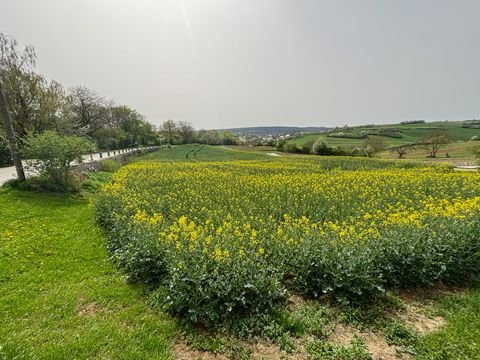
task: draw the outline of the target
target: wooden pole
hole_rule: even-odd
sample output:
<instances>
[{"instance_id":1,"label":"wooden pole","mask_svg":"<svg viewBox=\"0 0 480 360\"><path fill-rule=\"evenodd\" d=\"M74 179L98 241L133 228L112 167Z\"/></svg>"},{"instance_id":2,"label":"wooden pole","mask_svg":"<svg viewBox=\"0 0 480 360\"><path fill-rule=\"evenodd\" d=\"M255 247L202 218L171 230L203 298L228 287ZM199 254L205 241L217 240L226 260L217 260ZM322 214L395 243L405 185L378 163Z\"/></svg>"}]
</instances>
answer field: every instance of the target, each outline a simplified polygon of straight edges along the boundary
<instances>
[{"instance_id":1,"label":"wooden pole","mask_svg":"<svg viewBox=\"0 0 480 360\"><path fill-rule=\"evenodd\" d=\"M5 96L2 85L0 80L0 117L3 118L3 122L7 136L12 157L17 173L17 177L20 182L24 182L26 179L20 155L17 145L14 131L10 116L7 108Z\"/></svg>"}]
</instances>

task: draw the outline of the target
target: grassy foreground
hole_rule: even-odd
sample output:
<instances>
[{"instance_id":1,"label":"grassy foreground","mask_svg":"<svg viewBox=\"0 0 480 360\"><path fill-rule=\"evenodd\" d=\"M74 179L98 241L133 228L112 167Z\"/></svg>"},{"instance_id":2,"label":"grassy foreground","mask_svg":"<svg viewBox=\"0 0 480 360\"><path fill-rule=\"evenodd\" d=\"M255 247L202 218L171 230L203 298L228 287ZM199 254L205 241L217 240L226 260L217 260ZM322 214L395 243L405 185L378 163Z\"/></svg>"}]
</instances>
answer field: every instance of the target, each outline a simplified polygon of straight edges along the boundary
<instances>
[{"instance_id":1,"label":"grassy foreground","mask_svg":"<svg viewBox=\"0 0 480 360\"><path fill-rule=\"evenodd\" d=\"M174 357L172 345L180 340L180 331L173 319L148 303L143 289L126 283L124 278L109 261L104 236L94 223L91 207L88 201L60 195L0 190L0 359L168 359ZM413 352L418 359L480 359L480 289L478 285L452 295L441 295L425 302L429 313L442 316L447 322L443 328L419 337ZM355 347L316 344L301 358L324 359L358 359ZM321 325L331 321L327 304L319 304L303 309L302 326L308 327L310 322ZM193 348L216 350L224 340L189 334L186 342ZM206 147L203 155L215 153L217 159L228 160L234 150ZM175 147L168 155L180 160L189 151L187 147ZM363 315L344 313L344 317L351 316L350 323L364 327L357 318L366 319ZM403 341L397 328L386 325L390 332L399 344ZM165 153L149 154L151 160L158 159L169 160ZM192 354L205 355L204 353L185 352L186 359ZM246 156L234 153L233 158ZM261 155L268 161L270 156ZM271 332L275 333L277 329L272 327ZM282 332L280 342L284 340Z\"/></svg>"},{"instance_id":2,"label":"grassy foreground","mask_svg":"<svg viewBox=\"0 0 480 360\"><path fill-rule=\"evenodd\" d=\"M87 201L73 199L67 196L0 190L0 359L160 359L169 358L171 343L176 330L174 323L168 316L145 303L141 288L126 285L124 279L109 261L103 235L94 223L91 207Z\"/></svg>"}]
</instances>

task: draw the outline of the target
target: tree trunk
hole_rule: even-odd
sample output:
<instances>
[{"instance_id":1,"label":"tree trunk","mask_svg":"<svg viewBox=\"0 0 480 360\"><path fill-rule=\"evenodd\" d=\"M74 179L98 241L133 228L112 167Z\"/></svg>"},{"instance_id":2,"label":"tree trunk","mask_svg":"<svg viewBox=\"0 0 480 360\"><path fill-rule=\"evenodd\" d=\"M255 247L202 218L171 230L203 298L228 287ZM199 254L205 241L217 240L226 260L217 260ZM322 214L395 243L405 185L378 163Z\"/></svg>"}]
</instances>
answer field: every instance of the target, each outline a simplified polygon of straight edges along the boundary
<instances>
[{"instance_id":1,"label":"tree trunk","mask_svg":"<svg viewBox=\"0 0 480 360\"><path fill-rule=\"evenodd\" d=\"M3 122L9 143L12 159L16 168L17 176L18 180L21 182L25 181L25 175L19 151L17 145L12 123L9 115L6 103L4 92L2 87L2 83L0 81L0 117L3 118Z\"/></svg>"}]
</instances>

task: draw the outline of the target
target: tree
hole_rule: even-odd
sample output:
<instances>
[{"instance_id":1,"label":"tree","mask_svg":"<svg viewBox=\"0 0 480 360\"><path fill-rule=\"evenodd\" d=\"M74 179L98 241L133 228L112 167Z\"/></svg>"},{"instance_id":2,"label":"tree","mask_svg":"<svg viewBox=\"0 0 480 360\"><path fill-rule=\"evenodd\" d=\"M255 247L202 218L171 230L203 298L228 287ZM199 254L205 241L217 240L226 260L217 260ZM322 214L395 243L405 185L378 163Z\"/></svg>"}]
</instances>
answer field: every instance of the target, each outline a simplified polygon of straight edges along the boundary
<instances>
[{"instance_id":1,"label":"tree","mask_svg":"<svg viewBox=\"0 0 480 360\"><path fill-rule=\"evenodd\" d=\"M391 147L390 150L392 152L397 154L399 159L402 159L407 153L412 151L416 149L415 148L413 145L414 144L404 144L395 147Z\"/></svg>"},{"instance_id":2,"label":"tree","mask_svg":"<svg viewBox=\"0 0 480 360\"><path fill-rule=\"evenodd\" d=\"M191 124L187 122L181 121L180 120L177 124L179 138L181 142L181 143L185 144L193 142L195 135L195 130Z\"/></svg>"},{"instance_id":3,"label":"tree","mask_svg":"<svg viewBox=\"0 0 480 360\"><path fill-rule=\"evenodd\" d=\"M54 81L48 81L42 76L34 72L36 57L34 49L30 45L20 50L15 40L0 33L0 80L6 93L5 100L19 148L22 148L24 139L31 134L35 135L51 129L62 135L77 135L90 137L103 146L110 148L152 144L158 144L158 135L154 127L146 121L144 117L134 110L124 106L114 106L113 102L105 99L93 91L83 86L76 86L69 89L68 94L62 85Z\"/></svg>"},{"instance_id":4,"label":"tree","mask_svg":"<svg viewBox=\"0 0 480 360\"><path fill-rule=\"evenodd\" d=\"M62 85L55 81L48 81L34 71L36 56L33 47L27 46L22 52L18 48L17 42L13 39L0 34L0 79L3 83L8 108L17 138L21 141L30 133L36 134L46 130L55 130L61 133L72 133L73 128L66 101L65 91Z\"/></svg>"},{"instance_id":5,"label":"tree","mask_svg":"<svg viewBox=\"0 0 480 360\"><path fill-rule=\"evenodd\" d=\"M220 134L218 131L212 130L201 130L198 132L199 142L202 143L210 145L219 145L222 143L221 139Z\"/></svg>"},{"instance_id":6,"label":"tree","mask_svg":"<svg viewBox=\"0 0 480 360\"><path fill-rule=\"evenodd\" d=\"M75 123L75 128L80 134L83 133L90 136L96 131L107 125L111 120L111 108L113 107L113 103L100 96L94 91L82 86L75 86L70 88L68 97L69 99Z\"/></svg>"},{"instance_id":7,"label":"tree","mask_svg":"<svg viewBox=\"0 0 480 360\"><path fill-rule=\"evenodd\" d=\"M52 131L47 131L35 136L29 136L26 141L24 151L25 155L32 160L30 162L35 171L45 175L54 183L64 185L69 185L69 171L74 161L82 162L82 155L92 152L95 148L94 143L84 137L74 136L61 136Z\"/></svg>"},{"instance_id":8,"label":"tree","mask_svg":"<svg viewBox=\"0 0 480 360\"><path fill-rule=\"evenodd\" d=\"M427 136L422 139L419 143L427 153L427 157L435 158L440 148L441 148L450 142L448 135L445 130L439 130L435 130L430 132Z\"/></svg>"},{"instance_id":9,"label":"tree","mask_svg":"<svg viewBox=\"0 0 480 360\"><path fill-rule=\"evenodd\" d=\"M221 141L223 145L235 145L238 143L238 139L237 137L232 131L228 130L224 130L221 134Z\"/></svg>"},{"instance_id":10,"label":"tree","mask_svg":"<svg viewBox=\"0 0 480 360\"><path fill-rule=\"evenodd\" d=\"M40 90L38 116L35 120L34 127L34 133L39 133L46 130L53 130L62 135L72 135L76 133L76 131L70 106L64 87L59 83L53 80L48 83L46 81Z\"/></svg>"},{"instance_id":11,"label":"tree","mask_svg":"<svg viewBox=\"0 0 480 360\"><path fill-rule=\"evenodd\" d=\"M364 140L363 145L363 150L365 154L369 157L373 156L377 153L385 149L386 147L385 141L381 137L377 136L369 136L368 138Z\"/></svg>"},{"instance_id":12,"label":"tree","mask_svg":"<svg viewBox=\"0 0 480 360\"><path fill-rule=\"evenodd\" d=\"M11 153L12 159L16 169L18 181L22 182L26 179L21 159L20 154L18 150L14 131L13 127L7 107L6 101L3 89L1 79L0 82L0 117L2 118L4 126L7 136Z\"/></svg>"},{"instance_id":13,"label":"tree","mask_svg":"<svg viewBox=\"0 0 480 360\"><path fill-rule=\"evenodd\" d=\"M165 143L170 144L174 144L179 137L179 134L177 125L174 121L169 119L170 120L165 121L160 127L159 132L162 139Z\"/></svg>"},{"instance_id":14,"label":"tree","mask_svg":"<svg viewBox=\"0 0 480 360\"><path fill-rule=\"evenodd\" d=\"M110 127L117 130L122 131L126 136L126 142L122 143L121 146L126 146L126 147L139 145L140 142L139 139L140 136L142 123L144 122L144 117L135 110L130 108L127 106L116 106L111 109L111 118Z\"/></svg>"},{"instance_id":15,"label":"tree","mask_svg":"<svg viewBox=\"0 0 480 360\"><path fill-rule=\"evenodd\" d=\"M323 138L318 138L312 146L311 151L313 154L320 155L333 155L334 153L332 148L327 145L328 144L321 139Z\"/></svg>"},{"instance_id":16,"label":"tree","mask_svg":"<svg viewBox=\"0 0 480 360\"><path fill-rule=\"evenodd\" d=\"M39 98L41 94L41 89L45 80L34 71L36 56L34 49L30 46L25 47L22 52L18 48L18 44L15 40L0 33L0 80L3 84L4 91L6 94L6 103L11 117L12 125L17 136L22 139L26 137L28 133L34 131L34 126L35 120L38 116L39 104Z\"/></svg>"}]
</instances>

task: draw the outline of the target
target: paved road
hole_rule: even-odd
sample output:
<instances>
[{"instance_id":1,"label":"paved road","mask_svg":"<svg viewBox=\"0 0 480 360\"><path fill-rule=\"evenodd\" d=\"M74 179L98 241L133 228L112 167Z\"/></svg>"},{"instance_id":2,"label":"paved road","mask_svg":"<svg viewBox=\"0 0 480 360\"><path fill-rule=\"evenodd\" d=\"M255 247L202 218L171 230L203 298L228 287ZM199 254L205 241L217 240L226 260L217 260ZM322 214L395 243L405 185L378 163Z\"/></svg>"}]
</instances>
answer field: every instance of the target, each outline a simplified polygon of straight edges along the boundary
<instances>
[{"instance_id":1,"label":"paved road","mask_svg":"<svg viewBox=\"0 0 480 360\"><path fill-rule=\"evenodd\" d=\"M94 161L97 161L105 159L114 157L124 153L128 153L139 149L125 149L123 150L118 150L107 152L97 153L89 155L83 155L83 162L86 163ZM11 179L15 179L17 177L15 167L11 166L13 167L8 167L0 168L0 186L7 181ZM28 172L26 175L29 176ZM100 156L101 153L101 158Z\"/></svg>"}]
</instances>

